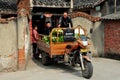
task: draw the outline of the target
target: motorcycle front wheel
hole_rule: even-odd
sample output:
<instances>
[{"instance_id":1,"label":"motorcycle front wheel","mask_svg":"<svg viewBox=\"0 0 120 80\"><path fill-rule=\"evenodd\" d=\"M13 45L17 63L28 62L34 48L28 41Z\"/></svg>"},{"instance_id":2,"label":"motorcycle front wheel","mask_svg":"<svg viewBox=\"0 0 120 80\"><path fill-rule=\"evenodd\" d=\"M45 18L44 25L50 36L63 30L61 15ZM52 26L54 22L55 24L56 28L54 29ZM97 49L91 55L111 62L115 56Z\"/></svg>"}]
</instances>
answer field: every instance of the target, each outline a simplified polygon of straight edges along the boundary
<instances>
[{"instance_id":1,"label":"motorcycle front wheel","mask_svg":"<svg viewBox=\"0 0 120 80\"><path fill-rule=\"evenodd\" d=\"M82 70L82 76L85 78L90 79L92 77L93 73L93 67L91 62L86 60L84 60L83 65L84 63L84 68L86 69Z\"/></svg>"}]
</instances>

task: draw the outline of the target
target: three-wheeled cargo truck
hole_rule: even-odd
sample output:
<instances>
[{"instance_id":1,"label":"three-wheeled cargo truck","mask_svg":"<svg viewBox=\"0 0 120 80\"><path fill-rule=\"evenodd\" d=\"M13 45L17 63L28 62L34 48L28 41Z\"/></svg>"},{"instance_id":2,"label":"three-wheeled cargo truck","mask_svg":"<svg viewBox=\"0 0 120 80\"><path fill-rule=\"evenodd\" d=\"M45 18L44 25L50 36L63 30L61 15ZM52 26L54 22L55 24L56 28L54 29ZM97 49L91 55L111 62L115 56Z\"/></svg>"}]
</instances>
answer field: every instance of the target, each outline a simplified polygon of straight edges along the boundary
<instances>
[{"instance_id":1,"label":"three-wheeled cargo truck","mask_svg":"<svg viewBox=\"0 0 120 80\"><path fill-rule=\"evenodd\" d=\"M87 79L91 78L91 77L93 73L93 68L91 60L91 51L89 51L90 44L87 36L86 31L84 28L80 27L75 27L77 28L53 28L49 36L47 35L39 34L39 40L37 42L38 47L40 51L41 57L41 61L43 65L48 65L53 61L61 62L63 63L67 63L71 65L71 66L75 66L76 64L80 64L79 65L81 68L82 73L83 77L87 78Z\"/></svg>"}]
</instances>

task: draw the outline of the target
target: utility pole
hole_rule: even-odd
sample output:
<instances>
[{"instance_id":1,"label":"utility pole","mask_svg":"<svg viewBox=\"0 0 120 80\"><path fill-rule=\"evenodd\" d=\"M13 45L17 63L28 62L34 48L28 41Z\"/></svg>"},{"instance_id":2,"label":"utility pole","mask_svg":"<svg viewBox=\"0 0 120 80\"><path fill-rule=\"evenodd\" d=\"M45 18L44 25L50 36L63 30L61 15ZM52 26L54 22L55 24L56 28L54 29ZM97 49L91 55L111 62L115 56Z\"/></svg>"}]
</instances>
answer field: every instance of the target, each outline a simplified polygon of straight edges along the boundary
<instances>
[{"instance_id":1,"label":"utility pole","mask_svg":"<svg viewBox=\"0 0 120 80\"><path fill-rule=\"evenodd\" d=\"M116 0L114 0L114 13L118 12L117 11L117 9Z\"/></svg>"}]
</instances>

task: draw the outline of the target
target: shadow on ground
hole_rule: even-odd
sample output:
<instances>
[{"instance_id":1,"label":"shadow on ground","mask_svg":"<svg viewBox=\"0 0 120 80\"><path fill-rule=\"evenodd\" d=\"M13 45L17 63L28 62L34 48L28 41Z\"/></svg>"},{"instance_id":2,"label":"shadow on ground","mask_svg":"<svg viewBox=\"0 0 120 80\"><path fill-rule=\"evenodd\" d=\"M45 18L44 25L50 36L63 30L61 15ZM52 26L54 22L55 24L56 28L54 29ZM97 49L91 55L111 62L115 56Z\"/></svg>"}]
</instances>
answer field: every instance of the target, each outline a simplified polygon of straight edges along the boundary
<instances>
[{"instance_id":1,"label":"shadow on ground","mask_svg":"<svg viewBox=\"0 0 120 80\"><path fill-rule=\"evenodd\" d=\"M62 70L63 72L61 73L69 73L79 77L82 77L81 68L79 67L73 67L68 65L62 64L64 63L59 63L53 62L51 65L45 66L41 63L41 59L37 59L37 60L33 58L32 59L35 64L37 64L37 66L38 66L47 70L47 69L58 70Z\"/></svg>"}]
</instances>

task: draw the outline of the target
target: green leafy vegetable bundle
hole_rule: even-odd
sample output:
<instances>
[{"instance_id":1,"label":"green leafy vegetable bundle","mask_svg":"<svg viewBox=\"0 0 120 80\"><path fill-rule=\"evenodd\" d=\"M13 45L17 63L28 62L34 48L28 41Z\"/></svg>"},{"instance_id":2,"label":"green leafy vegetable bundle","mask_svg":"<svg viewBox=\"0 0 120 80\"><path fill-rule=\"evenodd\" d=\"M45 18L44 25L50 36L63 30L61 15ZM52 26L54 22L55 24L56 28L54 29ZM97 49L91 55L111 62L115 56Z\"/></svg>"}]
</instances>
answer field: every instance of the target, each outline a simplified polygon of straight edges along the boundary
<instances>
[{"instance_id":1,"label":"green leafy vegetable bundle","mask_svg":"<svg viewBox=\"0 0 120 80\"><path fill-rule=\"evenodd\" d=\"M60 42L64 42L63 34L63 30L61 29L57 30L56 28L52 33L52 41L53 43ZM45 36L41 39L45 42L47 43L45 44L50 44L50 37L49 36Z\"/></svg>"}]
</instances>

